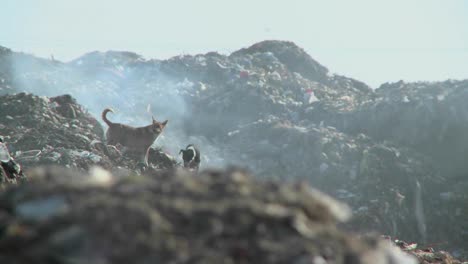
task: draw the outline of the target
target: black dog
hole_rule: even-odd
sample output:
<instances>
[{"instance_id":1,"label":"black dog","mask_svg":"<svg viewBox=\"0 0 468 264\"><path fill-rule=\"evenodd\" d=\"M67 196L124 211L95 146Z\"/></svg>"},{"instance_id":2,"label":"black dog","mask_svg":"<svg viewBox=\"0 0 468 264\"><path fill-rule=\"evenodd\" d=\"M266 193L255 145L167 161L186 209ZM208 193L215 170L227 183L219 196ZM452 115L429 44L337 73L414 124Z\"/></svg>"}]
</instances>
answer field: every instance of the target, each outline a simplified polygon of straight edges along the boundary
<instances>
[{"instance_id":1,"label":"black dog","mask_svg":"<svg viewBox=\"0 0 468 264\"><path fill-rule=\"evenodd\" d=\"M184 163L184 167L190 170L194 170L194 171L198 172L199 167L201 160L200 152L199 149L192 144L189 144L184 151L182 148L179 153L180 155L182 152L182 156Z\"/></svg>"}]
</instances>

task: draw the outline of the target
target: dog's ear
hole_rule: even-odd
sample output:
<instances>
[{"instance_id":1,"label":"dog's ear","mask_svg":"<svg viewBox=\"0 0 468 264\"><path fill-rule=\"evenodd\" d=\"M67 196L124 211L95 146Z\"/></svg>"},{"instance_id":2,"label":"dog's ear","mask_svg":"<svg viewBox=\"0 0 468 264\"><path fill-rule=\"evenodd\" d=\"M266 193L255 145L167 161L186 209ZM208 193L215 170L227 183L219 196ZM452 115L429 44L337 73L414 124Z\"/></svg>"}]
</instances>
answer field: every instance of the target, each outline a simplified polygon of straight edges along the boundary
<instances>
[{"instance_id":1,"label":"dog's ear","mask_svg":"<svg viewBox=\"0 0 468 264\"><path fill-rule=\"evenodd\" d=\"M166 120L160 124L163 126L164 128L168 122L168 120Z\"/></svg>"},{"instance_id":2,"label":"dog's ear","mask_svg":"<svg viewBox=\"0 0 468 264\"><path fill-rule=\"evenodd\" d=\"M152 122L153 124L157 123L157 122L152 114Z\"/></svg>"}]
</instances>

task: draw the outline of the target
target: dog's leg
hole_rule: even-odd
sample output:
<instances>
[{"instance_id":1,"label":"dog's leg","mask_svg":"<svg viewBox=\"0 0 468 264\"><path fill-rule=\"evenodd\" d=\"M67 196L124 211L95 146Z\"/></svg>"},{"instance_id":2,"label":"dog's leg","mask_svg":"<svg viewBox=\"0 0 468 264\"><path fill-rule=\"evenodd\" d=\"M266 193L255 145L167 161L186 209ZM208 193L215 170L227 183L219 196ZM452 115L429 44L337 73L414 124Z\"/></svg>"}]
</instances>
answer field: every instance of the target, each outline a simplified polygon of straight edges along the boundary
<instances>
[{"instance_id":1,"label":"dog's leg","mask_svg":"<svg viewBox=\"0 0 468 264\"><path fill-rule=\"evenodd\" d=\"M147 166L149 165L148 160L149 152L149 148L147 148L145 152L144 152L142 157L143 163Z\"/></svg>"}]
</instances>

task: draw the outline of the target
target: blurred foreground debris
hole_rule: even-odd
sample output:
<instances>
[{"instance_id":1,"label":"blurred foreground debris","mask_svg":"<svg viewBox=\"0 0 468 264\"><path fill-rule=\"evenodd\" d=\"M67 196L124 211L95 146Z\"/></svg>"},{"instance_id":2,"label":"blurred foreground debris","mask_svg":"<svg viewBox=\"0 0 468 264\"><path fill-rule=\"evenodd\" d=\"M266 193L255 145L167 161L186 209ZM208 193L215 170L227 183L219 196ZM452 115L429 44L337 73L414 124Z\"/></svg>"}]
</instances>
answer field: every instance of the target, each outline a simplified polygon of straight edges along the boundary
<instances>
[{"instance_id":1,"label":"blurred foreground debris","mask_svg":"<svg viewBox=\"0 0 468 264\"><path fill-rule=\"evenodd\" d=\"M145 177L128 175L116 177L102 169L94 169L87 175L68 169L52 167L42 167L29 172L31 183L10 187L0 194L0 262L5 263L309 263L326 263L413 264L415 260L388 243L375 237L363 239L339 231L334 225L349 218L349 208L305 184L288 184L272 181L258 181L240 170L232 169L225 171L206 171L195 177L185 171L155 172Z\"/></svg>"}]
</instances>

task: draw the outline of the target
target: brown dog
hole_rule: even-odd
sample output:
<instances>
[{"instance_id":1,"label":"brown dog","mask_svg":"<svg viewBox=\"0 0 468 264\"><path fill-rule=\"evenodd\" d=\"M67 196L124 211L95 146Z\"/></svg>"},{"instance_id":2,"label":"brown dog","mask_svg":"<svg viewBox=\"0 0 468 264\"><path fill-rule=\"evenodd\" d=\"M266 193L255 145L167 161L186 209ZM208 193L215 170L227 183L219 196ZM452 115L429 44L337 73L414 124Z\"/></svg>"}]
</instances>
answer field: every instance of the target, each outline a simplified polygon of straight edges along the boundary
<instances>
[{"instance_id":1,"label":"brown dog","mask_svg":"<svg viewBox=\"0 0 468 264\"><path fill-rule=\"evenodd\" d=\"M152 124L147 126L139 127L134 127L127 125L118 123L114 123L108 120L106 116L108 112L113 112L112 109L106 108L102 113L102 119L109 127L106 133L107 140L107 144L111 145L115 145L118 143L127 148L127 151L135 153L141 158L141 161L148 165L148 152L150 147L157 138L162 132L168 122L168 120L161 122L156 121L152 116Z\"/></svg>"}]
</instances>

